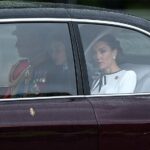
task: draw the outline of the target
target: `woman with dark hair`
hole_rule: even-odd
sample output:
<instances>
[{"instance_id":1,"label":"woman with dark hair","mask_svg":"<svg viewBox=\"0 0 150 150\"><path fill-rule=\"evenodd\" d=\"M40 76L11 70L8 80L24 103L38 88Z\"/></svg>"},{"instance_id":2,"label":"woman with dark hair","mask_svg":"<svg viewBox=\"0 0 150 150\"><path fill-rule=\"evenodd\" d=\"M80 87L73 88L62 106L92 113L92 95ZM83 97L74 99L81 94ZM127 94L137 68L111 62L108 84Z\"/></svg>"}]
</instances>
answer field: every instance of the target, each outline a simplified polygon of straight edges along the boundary
<instances>
[{"instance_id":1,"label":"woman with dark hair","mask_svg":"<svg viewBox=\"0 0 150 150\"><path fill-rule=\"evenodd\" d=\"M136 84L137 81L135 72L131 70L122 70L118 65L117 61L119 54L120 52L121 54L121 48L120 43L118 40L117 41L113 35L109 34L102 37L102 38L97 41L93 47L94 54L94 58L96 62L101 73L101 75L94 80L92 84L91 90L91 94L113 94L118 93L116 94L123 93L133 93L135 88Z\"/></svg>"}]
</instances>

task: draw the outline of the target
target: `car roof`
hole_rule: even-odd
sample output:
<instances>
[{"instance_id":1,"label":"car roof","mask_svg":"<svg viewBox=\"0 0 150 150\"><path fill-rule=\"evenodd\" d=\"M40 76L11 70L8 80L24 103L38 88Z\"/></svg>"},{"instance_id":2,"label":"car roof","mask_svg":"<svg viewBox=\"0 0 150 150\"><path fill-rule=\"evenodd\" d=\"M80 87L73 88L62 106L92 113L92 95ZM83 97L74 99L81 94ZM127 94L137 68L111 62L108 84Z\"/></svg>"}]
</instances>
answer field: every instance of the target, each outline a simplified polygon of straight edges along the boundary
<instances>
[{"instance_id":1,"label":"car roof","mask_svg":"<svg viewBox=\"0 0 150 150\"><path fill-rule=\"evenodd\" d=\"M0 19L19 18L62 18L81 19L100 20L110 21L114 21L133 25L138 26L149 31L150 31L149 26L150 28L150 21L149 21L145 19L134 16L132 16L120 11L107 9L94 7L89 6L85 6L68 4L47 3L39 2L23 2L1 1L0 4Z\"/></svg>"}]
</instances>

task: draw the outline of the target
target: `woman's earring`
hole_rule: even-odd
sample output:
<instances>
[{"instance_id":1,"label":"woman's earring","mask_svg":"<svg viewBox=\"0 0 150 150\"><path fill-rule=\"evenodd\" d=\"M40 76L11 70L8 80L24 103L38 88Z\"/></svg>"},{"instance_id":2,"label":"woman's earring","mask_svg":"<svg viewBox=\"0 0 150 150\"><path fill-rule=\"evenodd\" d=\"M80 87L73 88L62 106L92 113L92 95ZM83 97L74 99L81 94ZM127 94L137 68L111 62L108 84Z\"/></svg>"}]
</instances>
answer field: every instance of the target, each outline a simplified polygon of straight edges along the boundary
<instances>
[{"instance_id":1,"label":"woman's earring","mask_svg":"<svg viewBox=\"0 0 150 150\"><path fill-rule=\"evenodd\" d=\"M116 58L115 54L113 57L114 61Z\"/></svg>"}]
</instances>

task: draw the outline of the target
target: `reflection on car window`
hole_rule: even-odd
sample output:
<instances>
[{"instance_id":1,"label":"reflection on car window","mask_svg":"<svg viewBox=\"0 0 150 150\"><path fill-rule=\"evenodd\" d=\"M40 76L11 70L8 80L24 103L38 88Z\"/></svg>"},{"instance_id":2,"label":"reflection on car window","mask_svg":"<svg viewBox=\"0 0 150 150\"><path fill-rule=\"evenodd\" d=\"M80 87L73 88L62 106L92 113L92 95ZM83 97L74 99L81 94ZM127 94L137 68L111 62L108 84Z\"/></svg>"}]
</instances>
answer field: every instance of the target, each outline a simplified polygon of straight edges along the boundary
<instances>
[{"instance_id":1,"label":"reflection on car window","mask_svg":"<svg viewBox=\"0 0 150 150\"><path fill-rule=\"evenodd\" d=\"M118 27L100 25L84 24L80 24L79 28L84 50L85 58L87 66L89 82L91 90L91 94L114 94L133 93L137 93L150 92L150 88L149 88L148 84L150 84L150 69L150 59L146 56L150 55L150 41L149 37L141 33L127 29Z\"/></svg>"},{"instance_id":2,"label":"reflection on car window","mask_svg":"<svg viewBox=\"0 0 150 150\"><path fill-rule=\"evenodd\" d=\"M18 97L41 96L53 96L66 95L77 94L76 87L74 65L72 51L68 28L67 24L47 23L37 23L39 24L31 23L25 24L1 25L0 32L1 32L1 36L0 40L1 48L0 52L1 70L4 70L0 77L0 90L2 98L13 97Z\"/></svg>"}]
</instances>

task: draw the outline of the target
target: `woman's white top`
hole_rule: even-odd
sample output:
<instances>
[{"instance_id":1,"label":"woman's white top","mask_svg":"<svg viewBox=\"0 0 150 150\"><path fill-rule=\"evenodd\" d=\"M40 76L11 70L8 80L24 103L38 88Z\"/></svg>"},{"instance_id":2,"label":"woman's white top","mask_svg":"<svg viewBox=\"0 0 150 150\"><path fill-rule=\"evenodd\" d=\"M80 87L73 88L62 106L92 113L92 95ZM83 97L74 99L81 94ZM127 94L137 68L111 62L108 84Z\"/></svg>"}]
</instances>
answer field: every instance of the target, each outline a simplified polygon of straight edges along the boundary
<instances>
[{"instance_id":1,"label":"woman's white top","mask_svg":"<svg viewBox=\"0 0 150 150\"><path fill-rule=\"evenodd\" d=\"M126 71L127 70L123 70L119 71L115 73L111 74L107 74L102 77L102 81L101 88L100 87L100 79L94 81L92 85L91 92L91 94L111 94L128 93L132 93L134 92L137 80L136 73L134 71L130 70Z\"/></svg>"}]
</instances>

